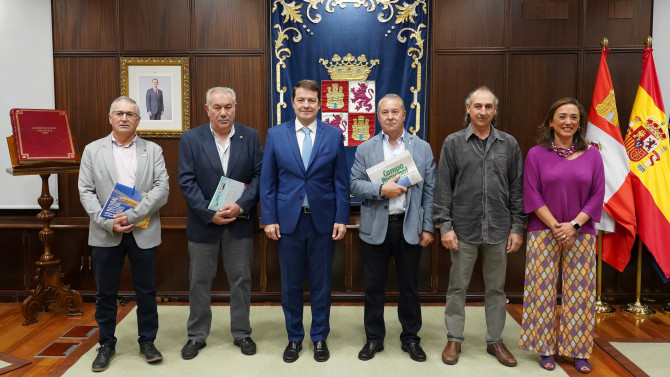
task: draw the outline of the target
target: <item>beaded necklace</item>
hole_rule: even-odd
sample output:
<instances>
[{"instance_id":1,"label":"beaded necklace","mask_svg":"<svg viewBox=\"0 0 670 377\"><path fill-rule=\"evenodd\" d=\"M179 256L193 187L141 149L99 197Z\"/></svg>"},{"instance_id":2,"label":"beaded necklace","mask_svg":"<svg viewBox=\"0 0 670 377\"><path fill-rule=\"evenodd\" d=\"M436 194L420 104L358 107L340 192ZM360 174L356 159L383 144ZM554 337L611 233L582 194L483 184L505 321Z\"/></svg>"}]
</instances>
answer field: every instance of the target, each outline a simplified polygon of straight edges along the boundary
<instances>
[{"instance_id":1,"label":"beaded necklace","mask_svg":"<svg viewBox=\"0 0 670 377\"><path fill-rule=\"evenodd\" d=\"M563 158L566 158L576 152L574 144L571 145L569 149L567 149L559 147L552 141L552 147L553 151Z\"/></svg>"}]
</instances>

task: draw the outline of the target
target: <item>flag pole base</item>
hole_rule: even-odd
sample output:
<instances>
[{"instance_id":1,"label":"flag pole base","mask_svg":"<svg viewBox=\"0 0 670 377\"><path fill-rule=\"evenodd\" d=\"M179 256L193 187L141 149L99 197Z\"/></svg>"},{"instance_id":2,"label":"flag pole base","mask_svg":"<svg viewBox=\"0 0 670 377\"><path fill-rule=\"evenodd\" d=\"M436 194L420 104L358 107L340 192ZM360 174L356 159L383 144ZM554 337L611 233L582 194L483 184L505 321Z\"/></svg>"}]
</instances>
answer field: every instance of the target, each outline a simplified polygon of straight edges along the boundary
<instances>
[{"instance_id":1,"label":"flag pole base","mask_svg":"<svg viewBox=\"0 0 670 377\"><path fill-rule=\"evenodd\" d=\"M625 306L622 310L625 312L637 315L651 315L655 314L655 310L652 309L648 306L640 302L639 298L638 298L635 303L632 303Z\"/></svg>"},{"instance_id":2,"label":"flag pole base","mask_svg":"<svg viewBox=\"0 0 670 377\"><path fill-rule=\"evenodd\" d=\"M615 312L616 310L613 306L608 303L604 301L602 301L600 297L597 297L597 299L595 303L595 312L600 314L611 313Z\"/></svg>"}]
</instances>

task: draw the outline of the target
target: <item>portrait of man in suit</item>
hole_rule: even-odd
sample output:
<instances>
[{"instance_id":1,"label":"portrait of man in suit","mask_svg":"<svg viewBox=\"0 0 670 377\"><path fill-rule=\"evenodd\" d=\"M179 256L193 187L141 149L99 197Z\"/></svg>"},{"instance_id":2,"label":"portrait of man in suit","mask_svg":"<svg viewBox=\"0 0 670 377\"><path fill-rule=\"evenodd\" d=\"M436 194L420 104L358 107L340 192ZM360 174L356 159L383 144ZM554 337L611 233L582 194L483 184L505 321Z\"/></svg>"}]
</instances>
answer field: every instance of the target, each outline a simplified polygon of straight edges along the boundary
<instances>
[{"instance_id":1,"label":"portrait of man in suit","mask_svg":"<svg viewBox=\"0 0 670 377\"><path fill-rule=\"evenodd\" d=\"M263 154L257 130L235 122L237 104L235 91L226 87L215 87L207 90L205 107L210 121L200 126L183 133L180 140L178 181L188 208L186 231L190 261L189 272L190 283L189 294L190 313L187 324L188 341L181 350L182 358L188 360L196 357L199 350L205 347L212 323L211 296L212 282L216 275L218 259L221 254L230 289L230 329L234 342L246 356L256 354L256 344L251 338L250 311L251 271L253 263L253 235L259 228L256 208ZM216 211L207 209L222 176L247 184L240 198Z\"/></svg>"},{"instance_id":2,"label":"portrait of man in suit","mask_svg":"<svg viewBox=\"0 0 670 377\"><path fill-rule=\"evenodd\" d=\"M260 190L262 221L266 235L273 240L277 240L281 275L281 298L289 342L283 354L283 360L289 363L298 359L304 337L303 316L303 284L306 272L309 278L312 319L310 337L314 346L314 360L321 362L328 360L330 354L326 342L330 330L331 280L335 241L344 237L349 219L349 180L342 131L316 119L321 102L321 91L317 82L310 80L301 80L293 87L292 104L297 118L269 129L263 157Z\"/></svg>"},{"instance_id":3,"label":"portrait of man in suit","mask_svg":"<svg viewBox=\"0 0 670 377\"><path fill-rule=\"evenodd\" d=\"M386 333L384 319L385 290L390 258L394 258L399 292L398 317L402 327L400 336L401 348L415 361L426 361L426 355L421 346L418 333L422 325L420 302L418 291L418 270L422 247L428 246L433 240L434 224L431 217L432 213L435 178L435 165L432 152L428 143L405 131L404 123L406 112L402 98L395 94L387 94L378 102L377 115L382 131L358 147L351 173L351 194L362 199L360 225L361 248L364 277L364 324L366 335L366 343L357 357L365 361L373 358L376 353L384 350L383 344ZM423 180L408 187L397 184L399 174L384 183L372 182L365 170L401 154L408 151Z\"/></svg>"},{"instance_id":4,"label":"portrait of man in suit","mask_svg":"<svg viewBox=\"0 0 670 377\"><path fill-rule=\"evenodd\" d=\"M159 90L158 87L159 82L157 78L152 78L152 88L149 88L146 93L146 102L147 112L151 120L161 120L161 117L164 113L164 103L163 92L160 88Z\"/></svg>"},{"instance_id":5,"label":"portrait of man in suit","mask_svg":"<svg viewBox=\"0 0 670 377\"><path fill-rule=\"evenodd\" d=\"M90 217L88 243L92 248L93 271L97 287L96 293L95 318L99 328L99 349L91 369L96 372L106 370L114 356L117 339L114 335L116 327L118 291L125 257L129 260L137 303L137 311L139 354L149 363L162 360L162 356L154 344L158 328L158 318L156 296L155 258L156 248L161 242L161 223L158 210L167 202L169 190L168 178L161 147L154 143L140 138L135 133L140 121L139 107L133 99L126 97L119 97L111 103L108 119L112 127L111 134L89 144L85 147L82 157L78 181L78 188L82 205ZM116 183L120 183L146 193L143 199L133 208L118 214L111 219L101 217L102 210ZM149 223L146 228L135 227L135 224L149 217Z\"/></svg>"}]
</instances>

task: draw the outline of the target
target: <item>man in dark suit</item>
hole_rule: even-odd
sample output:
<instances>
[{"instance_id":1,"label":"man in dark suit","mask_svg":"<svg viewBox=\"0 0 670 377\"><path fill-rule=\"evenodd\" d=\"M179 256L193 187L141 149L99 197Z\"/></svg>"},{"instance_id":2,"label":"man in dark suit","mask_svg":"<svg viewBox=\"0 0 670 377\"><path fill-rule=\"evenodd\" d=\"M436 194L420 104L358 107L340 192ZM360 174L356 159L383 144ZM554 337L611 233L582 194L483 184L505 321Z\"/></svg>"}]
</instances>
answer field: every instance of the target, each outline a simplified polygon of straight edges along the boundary
<instances>
[{"instance_id":1,"label":"man in dark suit","mask_svg":"<svg viewBox=\"0 0 670 377\"><path fill-rule=\"evenodd\" d=\"M95 318L100 330L98 354L92 364L92 371L97 372L106 370L115 356L117 307L118 291L126 255L130 263L134 288L137 298L137 317L140 354L148 363L159 362L163 357L154 344L158 329L155 275L155 260L156 248L161 242L161 224L158 210L167 202L169 191L168 177L161 148L156 144L137 137L136 130L140 122L139 107L135 101L127 97L120 97L112 102L109 113L109 121L112 127L111 134L89 144L85 148L82 156L78 182L78 188L82 205L90 217L88 243L92 248L93 271L97 287L96 293ZM115 215L113 219L101 218L102 210L116 183L120 183L146 193L143 199L133 208ZM150 217L148 225L143 229L139 223Z\"/></svg>"},{"instance_id":2,"label":"man in dark suit","mask_svg":"<svg viewBox=\"0 0 670 377\"><path fill-rule=\"evenodd\" d=\"M298 359L304 337L302 287L306 271L309 275L311 299L312 321L310 336L314 344L314 358L318 361L326 361L329 357L326 339L330 330L329 324L332 265L334 252L334 241L343 239L349 219L349 203L348 176L342 131L316 119L320 104L320 87L314 80L302 80L293 87L292 103L297 119L269 128L262 165L260 200L265 233L270 238L278 241L282 288L282 302L289 342L283 354L284 362L293 362Z\"/></svg>"},{"instance_id":3,"label":"man in dark suit","mask_svg":"<svg viewBox=\"0 0 670 377\"><path fill-rule=\"evenodd\" d=\"M363 198L361 209L360 232L364 279L365 301L364 321L366 336L366 343L358 356L363 361L372 359L376 352L382 351L385 334L384 313L385 291L389 260L394 257L399 291L398 317L403 329L400 335L401 347L415 361L426 361L426 355L420 345L419 331L422 325L420 302L418 291L418 270L422 247L428 246L433 240L434 225L432 218L433 195L435 180L435 165L432 152L428 143L405 131L404 122L406 114L402 98L394 94L388 94L379 101L377 115L383 131L358 147L352 169L351 184L352 195ZM397 184L398 176L384 183L372 182L366 171L369 168L400 155L408 151L423 181L408 187Z\"/></svg>"},{"instance_id":4,"label":"man in dark suit","mask_svg":"<svg viewBox=\"0 0 670 377\"><path fill-rule=\"evenodd\" d=\"M184 133L180 140L178 181L188 207L187 228L188 247L190 258L189 276L190 280L189 302L190 314L187 324L188 340L181 352L184 359L193 359L206 344L212 323L211 300L211 286L217 271L218 255L222 255L224 267L230 287L230 324L235 346L240 347L242 354L249 355L256 354L256 343L251 339L250 312L251 270L253 263L253 234L259 228L256 208L263 152L257 130L234 122L236 106L236 94L231 88L215 87L207 91L205 108L211 121ZM222 176L244 183L248 186L237 201L223 205L218 211L207 209Z\"/></svg>"},{"instance_id":5,"label":"man in dark suit","mask_svg":"<svg viewBox=\"0 0 670 377\"><path fill-rule=\"evenodd\" d=\"M158 89L157 87L159 83L157 78L152 79L152 88L149 88L146 93L146 100L147 112L151 120L160 120L162 115L164 114L164 105L163 94L162 90Z\"/></svg>"}]
</instances>

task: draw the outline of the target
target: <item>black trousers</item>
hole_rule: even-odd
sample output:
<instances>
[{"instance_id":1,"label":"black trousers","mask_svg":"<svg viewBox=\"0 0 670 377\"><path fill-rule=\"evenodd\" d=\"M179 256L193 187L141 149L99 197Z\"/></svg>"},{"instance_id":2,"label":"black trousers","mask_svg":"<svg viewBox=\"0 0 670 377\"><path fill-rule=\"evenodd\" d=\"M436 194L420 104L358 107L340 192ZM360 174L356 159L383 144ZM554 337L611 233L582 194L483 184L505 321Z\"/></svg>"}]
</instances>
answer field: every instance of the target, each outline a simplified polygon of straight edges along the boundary
<instances>
[{"instance_id":1,"label":"black trousers","mask_svg":"<svg viewBox=\"0 0 670 377\"><path fill-rule=\"evenodd\" d=\"M411 245L406 242L403 235L403 220L389 221L385 240L381 245L373 245L362 241L361 245L364 275L364 294L365 299L364 316L364 323L367 341L382 345L386 334L384 319L385 287L386 285L390 258L393 257L395 262L399 292L398 316L402 329L400 339L403 344L421 342L418 333L422 325L420 302L418 292L418 269L421 252L421 245Z\"/></svg>"},{"instance_id":2,"label":"black trousers","mask_svg":"<svg viewBox=\"0 0 670 377\"><path fill-rule=\"evenodd\" d=\"M94 266L94 274L97 286L95 319L99 326L99 344L103 346L115 346L117 340L115 336L118 290L120 285L121 273L124 264L125 256L129 259L134 287L137 299L138 343L153 342L156 338L158 327L158 319L155 282L155 248L147 249L138 248L132 233L125 233L119 246L111 247L93 247L92 254Z\"/></svg>"}]
</instances>

